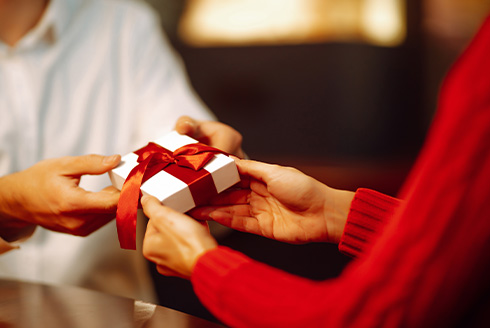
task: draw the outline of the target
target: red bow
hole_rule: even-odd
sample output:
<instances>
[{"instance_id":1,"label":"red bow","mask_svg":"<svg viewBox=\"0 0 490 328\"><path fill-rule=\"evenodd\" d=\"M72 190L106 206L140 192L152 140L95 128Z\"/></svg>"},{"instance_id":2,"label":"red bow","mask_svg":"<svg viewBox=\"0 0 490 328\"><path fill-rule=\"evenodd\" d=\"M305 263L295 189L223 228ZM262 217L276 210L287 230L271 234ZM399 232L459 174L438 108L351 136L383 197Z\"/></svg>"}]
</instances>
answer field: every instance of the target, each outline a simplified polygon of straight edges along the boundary
<instances>
[{"instance_id":1,"label":"red bow","mask_svg":"<svg viewBox=\"0 0 490 328\"><path fill-rule=\"evenodd\" d=\"M217 193L213 180L209 172L201 169L218 153L227 154L220 150L200 143L196 143L183 146L172 152L154 143L149 143L148 145L134 152L138 155L138 165L132 169L122 187L117 209L116 223L121 248L126 249L136 249L136 233L137 211L139 203L141 185L160 171L164 170L188 184L196 205L200 205L204 204L213 196Z\"/></svg>"}]
</instances>

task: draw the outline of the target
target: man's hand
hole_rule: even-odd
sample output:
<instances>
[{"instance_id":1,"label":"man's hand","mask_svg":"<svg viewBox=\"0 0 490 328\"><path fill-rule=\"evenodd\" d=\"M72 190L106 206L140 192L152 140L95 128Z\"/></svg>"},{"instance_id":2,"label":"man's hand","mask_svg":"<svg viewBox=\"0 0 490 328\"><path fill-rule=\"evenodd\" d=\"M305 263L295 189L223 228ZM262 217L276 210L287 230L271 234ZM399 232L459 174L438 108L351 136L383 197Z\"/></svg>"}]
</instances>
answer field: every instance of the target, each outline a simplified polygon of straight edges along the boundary
<instances>
[{"instance_id":1,"label":"man's hand","mask_svg":"<svg viewBox=\"0 0 490 328\"><path fill-rule=\"evenodd\" d=\"M244 153L241 147L242 143L242 135L237 131L231 127L223 123L215 121L198 121L186 116L181 116L177 122L175 128L178 133L187 135L199 141L200 142L219 149L236 156L240 158L244 158Z\"/></svg>"},{"instance_id":2,"label":"man's hand","mask_svg":"<svg viewBox=\"0 0 490 328\"><path fill-rule=\"evenodd\" d=\"M50 230L81 236L86 236L103 226L114 218L120 192L111 186L99 192L90 192L79 187L81 176L86 174L97 175L104 174L118 165L120 161L120 155L115 155L108 157L97 155L87 155L75 157L65 157L54 159L44 160L23 171L0 177L0 225L2 232L0 236L9 241L15 240L22 237L20 231L26 231L38 225Z\"/></svg>"}]
</instances>

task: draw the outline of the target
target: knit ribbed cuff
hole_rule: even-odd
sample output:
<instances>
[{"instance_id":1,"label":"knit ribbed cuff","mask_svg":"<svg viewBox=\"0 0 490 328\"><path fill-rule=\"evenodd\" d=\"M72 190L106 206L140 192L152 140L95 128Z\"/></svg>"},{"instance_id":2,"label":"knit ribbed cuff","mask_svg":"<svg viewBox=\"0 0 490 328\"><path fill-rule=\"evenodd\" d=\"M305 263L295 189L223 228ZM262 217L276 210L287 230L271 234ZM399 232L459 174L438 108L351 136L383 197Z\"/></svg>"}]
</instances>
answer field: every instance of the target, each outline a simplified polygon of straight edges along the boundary
<instances>
[{"instance_id":1,"label":"knit ribbed cuff","mask_svg":"<svg viewBox=\"0 0 490 328\"><path fill-rule=\"evenodd\" d=\"M219 291L222 287L222 279L242 265L248 263L252 260L240 252L238 252L224 246L220 246L207 252L199 258L195 266L191 277L191 281L197 296L202 300L206 300L209 304L219 304L220 300L218 299Z\"/></svg>"},{"instance_id":2,"label":"knit ribbed cuff","mask_svg":"<svg viewBox=\"0 0 490 328\"><path fill-rule=\"evenodd\" d=\"M351 205L346 224L339 245L340 252L352 257L357 257L363 253L368 246L372 244L373 240L378 233L390 219L395 211L400 206L401 201L397 199L370 189L361 188L357 190Z\"/></svg>"}]
</instances>

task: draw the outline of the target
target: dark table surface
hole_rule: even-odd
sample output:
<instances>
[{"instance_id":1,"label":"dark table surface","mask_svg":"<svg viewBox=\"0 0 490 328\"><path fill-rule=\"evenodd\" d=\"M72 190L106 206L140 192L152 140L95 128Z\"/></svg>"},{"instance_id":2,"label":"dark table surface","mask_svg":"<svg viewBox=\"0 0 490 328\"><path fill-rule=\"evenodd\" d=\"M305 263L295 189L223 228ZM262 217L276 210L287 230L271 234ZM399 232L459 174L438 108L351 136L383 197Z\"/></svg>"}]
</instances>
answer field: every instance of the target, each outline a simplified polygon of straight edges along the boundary
<instances>
[{"instance_id":1,"label":"dark table surface","mask_svg":"<svg viewBox=\"0 0 490 328\"><path fill-rule=\"evenodd\" d=\"M29 327L44 328L42 327L57 328L86 327L95 328L102 327L106 328L133 327L142 327L146 328L157 327L184 327L188 328L199 327L213 328L221 326L209 321L167 308L144 302L127 298L115 296L71 286L57 286L10 280L0 279L0 328Z\"/></svg>"}]
</instances>

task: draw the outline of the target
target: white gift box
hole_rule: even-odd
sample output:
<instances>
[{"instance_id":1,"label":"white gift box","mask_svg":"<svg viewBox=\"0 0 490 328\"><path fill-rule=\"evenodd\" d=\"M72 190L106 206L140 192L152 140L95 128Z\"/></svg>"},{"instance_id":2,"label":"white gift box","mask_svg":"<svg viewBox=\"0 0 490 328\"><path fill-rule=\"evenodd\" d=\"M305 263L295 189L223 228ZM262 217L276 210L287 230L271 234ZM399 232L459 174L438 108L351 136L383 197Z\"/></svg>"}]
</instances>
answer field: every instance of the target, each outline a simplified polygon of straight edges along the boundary
<instances>
[{"instance_id":1,"label":"white gift box","mask_svg":"<svg viewBox=\"0 0 490 328\"><path fill-rule=\"evenodd\" d=\"M156 197L163 204L183 213L195 207L195 203L188 185L184 182L170 174L162 170L142 184L141 189L142 194L150 195ZM220 193L240 181L238 171L234 160L223 154L217 154L202 168L211 174L217 192ZM137 161L138 157L134 152L123 156L119 166L109 172L109 175L113 186L121 190L124 183L131 170L139 164ZM191 137L179 134L175 131L172 132L154 141L153 142L173 152L182 146L199 142Z\"/></svg>"}]
</instances>

